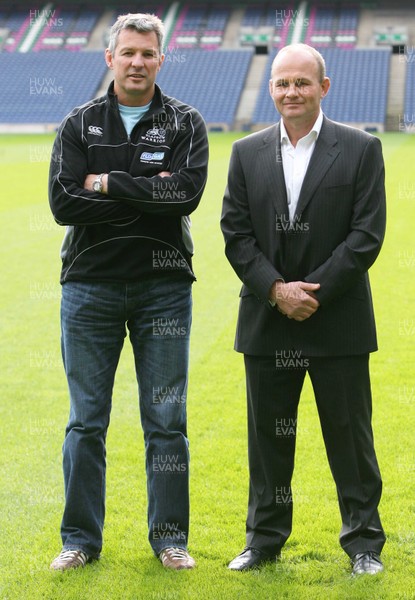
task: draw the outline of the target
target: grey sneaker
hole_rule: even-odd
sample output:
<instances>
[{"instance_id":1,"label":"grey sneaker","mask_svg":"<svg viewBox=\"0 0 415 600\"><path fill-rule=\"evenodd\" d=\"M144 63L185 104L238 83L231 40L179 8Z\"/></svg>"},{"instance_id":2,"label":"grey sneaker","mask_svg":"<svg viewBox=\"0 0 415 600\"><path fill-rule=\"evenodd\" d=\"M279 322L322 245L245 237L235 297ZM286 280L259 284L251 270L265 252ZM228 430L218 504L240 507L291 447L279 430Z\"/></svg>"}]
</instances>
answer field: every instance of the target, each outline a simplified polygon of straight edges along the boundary
<instances>
[{"instance_id":1,"label":"grey sneaker","mask_svg":"<svg viewBox=\"0 0 415 600\"><path fill-rule=\"evenodd\" d=\"M54 570L59 570L63 571L80 567L84 567L89 560L89 556L84 552L80 550L69 550L63 549L60 553L53 561L49 567Z\"/></svg>"},{"instance_id":2,"label":"grey sneaker","mask_svg":"<svg viewBox=\"0 0 415 600\"><path fill-rule=\"evenodd\" d=\"M159 555L159 558L162 563L164 567L169 568L175 570L186 569L190 569L194 568L196 564L194 560L185 549L179 548L174 548L172 547L164 549Z\"/></svg>"}]
</instances>

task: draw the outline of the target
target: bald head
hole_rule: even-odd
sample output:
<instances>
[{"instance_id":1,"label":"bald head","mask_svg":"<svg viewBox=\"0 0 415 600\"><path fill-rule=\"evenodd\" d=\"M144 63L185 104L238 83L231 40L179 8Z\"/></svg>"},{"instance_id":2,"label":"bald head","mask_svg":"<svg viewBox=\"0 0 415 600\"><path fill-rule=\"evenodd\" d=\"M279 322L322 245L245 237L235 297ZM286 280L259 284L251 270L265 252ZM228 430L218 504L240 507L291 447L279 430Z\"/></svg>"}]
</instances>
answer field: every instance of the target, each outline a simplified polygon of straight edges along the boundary
<instances>
[{"instance_id":1,"label":"bald head","mask_svg":"<svg viewBox=\"0 0 415 600\"><path fill-rule=\"evenodd\" d=\"M323 56L314 48L306 44L300 43L296 44L292 44L284 47L279 51L272 64L271 71L271 78L280 61L287 57L294 58L296 57L301 58L310 57L315 64L317 74L320 84L326 76L326 68Z\"/></svg>"},{"instance_id":2,"label":"bald head","mask_svg":"<svg viewBox=\"0 0 415 600\"><path fill-rule=\"evenodd\" d=\"M330 85L330 80L325 74L325 68L324 61L320 54L313 48L304 44L293 44L280 50L273 62L269 87L269 92L274 103L283 120L286 129L292 143L304 136L310 131L319 115L321 100L328 92Z\"/></svg>"}]
</instances>

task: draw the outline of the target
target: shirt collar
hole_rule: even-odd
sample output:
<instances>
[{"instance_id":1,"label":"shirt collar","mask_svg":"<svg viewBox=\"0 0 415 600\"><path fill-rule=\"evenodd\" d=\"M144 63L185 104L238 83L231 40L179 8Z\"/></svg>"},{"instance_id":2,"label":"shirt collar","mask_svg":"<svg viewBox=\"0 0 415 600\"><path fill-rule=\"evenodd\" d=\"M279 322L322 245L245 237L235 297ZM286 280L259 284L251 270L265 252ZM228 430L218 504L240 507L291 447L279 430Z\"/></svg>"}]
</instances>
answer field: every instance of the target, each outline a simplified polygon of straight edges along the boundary
<instances>
[{"instance_id":1,"label":"shirt collar","mask_svg":"<svg viewBox=\"0 0 415 600\"><path fill-rule=\"evenodd\" d=\"M319 114L313 126L310 131L303 139L307 137L314 132L316 132L313 135L316 141L317 140L322 126L323 120L323 114L321 110L320 110ZM280 119L280 139L281 143L291 143L289 138L284 124L283 119Z\"/></svg>"},{"instance_id":2,"label":"shirt collar","mask_svg":"<svg viewBox=\"0 0 415 600\"><path fill-rule=\"evenodd\" d=\"M165 112L165 103L164 105L165 95L164 98L160 87L155 83L155 93L151 101L149 111L148 109L148 114L144 117L143 121L146 120L146 121L155 114ZM114 80L109 84L108 91L108 96L107 100L112 107L118 108L118 100L116 95L114 91Z\"/></svg>"}]
</instances>

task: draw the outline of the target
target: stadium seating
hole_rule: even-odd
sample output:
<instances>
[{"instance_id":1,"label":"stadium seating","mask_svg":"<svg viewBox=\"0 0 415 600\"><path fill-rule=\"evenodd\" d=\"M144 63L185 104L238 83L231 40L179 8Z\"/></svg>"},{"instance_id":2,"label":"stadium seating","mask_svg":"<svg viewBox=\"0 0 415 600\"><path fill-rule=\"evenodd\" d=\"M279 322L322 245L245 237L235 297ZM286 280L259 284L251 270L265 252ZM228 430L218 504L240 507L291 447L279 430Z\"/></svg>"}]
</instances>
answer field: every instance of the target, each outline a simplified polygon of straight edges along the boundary
<instances>
[{"instance_id":1,"label":"stadium seating","mask_svg":"<svg viewBox=\"0 0 415 600\"><path fill-rule=\"evenodd\" d=\"M340 11L338 23L335 33L335 40L336 46L343 47L353 47L356 45L359 14L357 7L342 7Z\"/></svg>"},{"instance_id":2,"label":"stadium seating","mask_svg":"<svg viewBox=\"0 0 415 600\"><path fill-rule=\"evenodd\" d=\"M170 45L174 47L189 48L194 48L198 47L199 37L200 39L202 25L206 9L205 7L198 7L192 8L188 6L185 6L178 17L175 29L170 40Z\"/></svg>"},{"instance_id":3,"label":"stadium seating","mask_svg":"<svg viewBox=\"0 0 415 600\"><path fill-rule=\"evenodd\" d=\"M301 13L302 23L299 40L320 47L352 47L356 44L359 13L358 8L353 6L329 4L319 5L310 2L305 11ZM268 44L272 36L272 47L279 48L287 43L291 43L295 25L300 19L299 5L288 0L287 2L269 5L264 3L247 6L241 23L241 43L245 45L264 42Z\"/></svg>"},{"instance_id":4,"label":"stadium seating","mask_svg":"<svg viewBox=\"0 0 415 600\"><path fill-rule=\"evenodd\" d=\"M164 0L152 4L148 0L138 5L130 0L122 4L109 2L100 5L97 0L74 3L46 2L33 8L21 0L12 3L0 0L0 47L4 75L0 101L0 123L27 123L58 122L75 105L85 102L96 94L106 70L101 52L88 51L77 57L78 51L85 49L99 19L106 13L109 26L119 14L131 12L152 12L165 19L168 12L170 25L165 48L166 59L158 80L165 91L199 108L209 125L232 127L254 52L270 54L262 85L252 119L255 128L276 121L279 117L268 94L269 66L278 49L293 41L294 23L298 24L301 7L302 28L295 27L297 38L320 49L325 56L332 87L323 104L326 115L344 122L361 123L368 127L385 124L390 63L390 46L374 49L356 48L362 2L349 3L344 0L319 0L315 3L310 0L300 3L296 0L281 0L276 4L271 0L257 2L244 0L237 6L217 0L193 3L188 0L174 5ZM415 55L405 55L407 69L404 113L401 118L402 130L415 132ZM40 16L44 22L36 36L29 35ZM225 42L240 46L239 50L224 50L225 31L229 36ZM227 28L231 18L234 25L238 14L240 29ZM13 101L3 90L13 89ZM230 39L234 30L237 39Z\"/></svg>"},{"instance_id":5,"label":"stadium seating","mask_svg":"<svg viewBox=\"0 0 415 600\"><path fill-rule=\"evenodd\" d=\"M0 91L0 123L59 123L62 119L74 106L81 105L95 95L104 74L107 69L102 52L69 52L63 50L54 52L36 53L5 53L2 57L2 64L4 69Z\"/></svg>"},{"instance_id":6,"label":"stadium seating","mask_svg":"<svg viewBox=\"0 0 415 600\"><path fill-rule=\"evenodd\" d=\"M225 7L220 8L216 8L209 13L201 37L199 46L202 48L211 49L215 49L221 46L226 26L230 15L230 9Z\"/></svg>"},{"instance_id":7,"label":"stadium seating","mask_svg":"<svg viewBox=\"0 0 415 600\"><path fill-rule=\"evenodd\" d=\"M328 72L332 81L332 86L328 95L323 101L323 109L330 118L345 122L363 122L384 123L386 116L388 83L390 63L390 49L376 50L357 49L352 51L332 48L324 52Z\"/></svg>"},{"instance_id":8,"label":"stadium seating","mask_svg":"<svg viewBox=\"0 0 415 600\"><path fill-rule=\"evenodd\" d=\"M19 45L25 32L29 26L31 19L30 12L27 8L12 6L11 4L7 6L3 5L0 8L0 27L9 30L9 36L4 48L6 51L11 52L15 51Z\"/></svg>"},{"instance_id":9,"label":"stadium seating","mask_svg":"<svg viewBox=\"0 0 415 600\"><path fill-rule=\"evenodd\" d=\"M332 7L317 7L315 6L311 8L310 19L310 26L308 29L306 37L306 43L323 47L331 45L332 39L332 33L334 25L334 21L335 9Z\"/></svg>"},{"instance_id":10,"label":"stadium seating","mask_svg":"<svg viewBox=\"0 0 415 600\"><path fill-rule=\"evenodd\" d=\"M331 79L332 84L329 92L322 105L324 112L328 117L338 121L354 123L384 123L386 116L388 82L390 59L390 50L372 50L360 49L350 50L338 48L319 48L326 61L327 73ZM258 124L272 123L278 120L279 116L269 95L268 84L273 55L270 55L253 117L253 123Z\"/></svg>"},{"instance_id":11,"label":"stadium seating","mask_svg":"<svg viewBox=\"0 0 415 600\"><path fill-rule=\"evenodd\" d=\"M241 25L243 27L251 27L256 28L263 24L262 21L264 11L264 7L261 5L253 5L247 7L244 13L243 19Z\"/></svg>"},{"instance_id":12,"label":"stadium seating","mask_svg":"<svg viewBox=\"0 0 415 600\"><path fill-rule=\"evenodd\" d=\"M401 57L405 60L407 68L407 73L404 104L404 114L399 127L403 131L410 133L415 133L415 51L413 48L412 51L406 53Z\"/></svg>"},{"instance_id":13,"label":"stadium seating","mask_svg":"<svg viewBox=\"0 0 415 600\"><path fill-rule=\"evenodd\" d=\"M259 45L263 44L274 47L282 47L287 41L294 9L293 8L294 4L290 2L287 3L279 2L278 6L262 4L258 5L248 5L245 9L241 24L240 43L244 46L249 46L253 44Z\"/></svg>"},{"instance_id":14,"label":"stadium seating","mask_svg":"<svg viewBox=\"0 0 415 600\"><path fill-rule=\"evenodd\" d=\"M56 9L54 12L53 18L46 19L48 22L45 26L33 49L34 51L47 50L60 50L64 47L65 41L70 34L77 19L77 11L75 10Z\"/></svg>"},{"instance_id":15,"label":"stadium seating","mask_svg":"<svg viewBox=\"0 0 415 600\"><path fill-rule=\"evenodd\" d=\"M221 46L227 22L231 11L230 7L209 7L201 6L193 7L189 5L185 5L178 16L175 27L169 42L169 46L176 48L195 48L216 49Z\"/></svg>"},{"instance_id":16,"label":"stadium seating","mask_svg":"<svg viewBox=\"0 0 415 600\"><path fill-rule=\"evenodd\" d=\"M10 52L19 51L24 40L31 33L34 26L40 23L40 30L30 49L34 51L47 50L75 49L79 50L85 47L99 17L103 13L101 8L92 9L81 7L66 9L51 4L52 8L32 8L27 6L19 8L14 8L10 5L6 10L2 4L0 10L0 27L10 31L4 49Z\"/></svg>"},{"instance_id":17,"label":"stadium seating","mask_svg":"<svg viewBox=\"0 0 415 600\"><path fill-rule=\"evenodd\" d=\"M95 95L107 67L104 62L102 52L76 52L54 51L56 52L22 54L12 53L4 56L5 78L0 93L0 123L40 123L44 122L57 123L75 106L84 103ZM235 50L212 52L200 49L191 50L183 49L181 54L166 54L166 60L160 72L158 81L165 92L197 107L208 122L232 125L253 52L249 50ZM14 77L17 71L20 78ZM13 95L9 94L12 87Z\"/></svg>"},{"instance_id":18,"label":"stadium seating","mask_svg":"<svg viewBox=\"0 0 415 600\"><path fill-rule=\"evenodd\" d=\"M184 49L174 54L171 61L168 54L158 77L158 82L166 94L173 96L196 107L201 113L207 122L232 126L238 104L245 82L248 70L253 54L253 48L245 50L220 50L213 52L200 49Z\"/></svg>"},{"instance_id":19,"label":"stadium seating","mask_svg":"<svg viewBox=\"0 0 415 600\"><path fill-rule=\"evenodd\" d=\"M101 13L96 10L83 10L79 15L74 25L72 30L66 40L65 45L66 48L72 50L79 50L88 43L89 38Z\"/></svg>"},{"instance_id":20,"label":"stadium seating","mask_svg":"<svg viewBox=\"0 0 415 600\"><path fill-rule=\"evenodd\" d=\"M359 11L357 7L320 5L312 5L308 19L309 23L305 35L304 41L311 45L321 47L352 47L356 46Z\"/></svg>"}]
</instances>

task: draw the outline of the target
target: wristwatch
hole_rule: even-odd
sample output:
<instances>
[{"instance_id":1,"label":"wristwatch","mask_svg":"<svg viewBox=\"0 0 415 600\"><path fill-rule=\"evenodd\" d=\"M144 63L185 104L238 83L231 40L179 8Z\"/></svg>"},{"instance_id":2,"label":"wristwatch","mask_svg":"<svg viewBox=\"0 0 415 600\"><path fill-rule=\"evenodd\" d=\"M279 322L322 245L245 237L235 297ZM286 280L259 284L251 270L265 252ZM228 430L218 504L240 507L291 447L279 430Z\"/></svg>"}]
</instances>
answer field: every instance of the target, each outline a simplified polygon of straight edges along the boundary
<instances>
[{"instance_id":1,"label":"wristwatch","mask_svg":"<svg viewBox=\"0 0 415 600\"><path fill-rule=\"evenodd\" d=\"M93 191L97 192L102 193L103 187L102 178L103 180L104 173L103 173L99 175L98 176L94 181L92 185L92 187Z\"/></svg>"}]
</instances>

